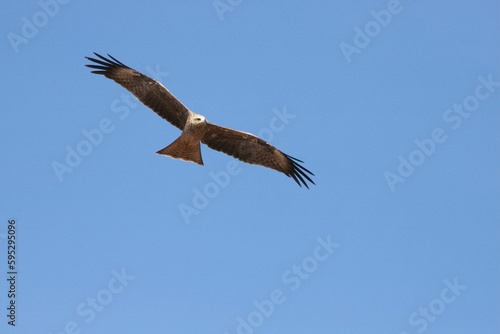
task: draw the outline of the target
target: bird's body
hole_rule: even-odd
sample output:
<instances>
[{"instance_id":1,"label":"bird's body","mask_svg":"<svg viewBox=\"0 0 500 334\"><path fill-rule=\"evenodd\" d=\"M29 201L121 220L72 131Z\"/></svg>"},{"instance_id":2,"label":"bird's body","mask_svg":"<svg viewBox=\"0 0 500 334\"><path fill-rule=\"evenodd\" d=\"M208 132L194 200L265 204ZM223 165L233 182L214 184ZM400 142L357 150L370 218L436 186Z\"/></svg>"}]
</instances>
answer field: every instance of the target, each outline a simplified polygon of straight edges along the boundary
<instances>
[{"instance_id":1,"label":"bird's body","mask_svg":"<svg viewBox=\"0 0 500 334\"><path fill-rule=\"evenodd\" d=\"M298 163L301 161L285 154L263 140L249 133L222 127L208 122L204 116L194 113L186 107L177 99L160 83L125 65L109 55L110 59L95 53L98 58L85 57L96 64L85 65L94 69L93 73L101 74L115 81L128 90L147 106L182 131L181 135L171 144L157 152L157 153L203 165L200 143L205 144L209 147L227 154L247 163L260 165L277 170L294 179L300 185L304 185L308 188L306 180L314 184L309 175L315 175Z\"/></svg>"},{"instance_id":2,"label":"bird's body","mask_svg":"<svg viewBox=\"0 0 500 334\"><path fill-rule=\"evenodd\" d=\"M203 116L190 112L180 136L171 144L156 153L170 156L175 158L193 162L203 165L201 153L200 143L207 130L207 121Z\"/></svg>"}]
</instances>

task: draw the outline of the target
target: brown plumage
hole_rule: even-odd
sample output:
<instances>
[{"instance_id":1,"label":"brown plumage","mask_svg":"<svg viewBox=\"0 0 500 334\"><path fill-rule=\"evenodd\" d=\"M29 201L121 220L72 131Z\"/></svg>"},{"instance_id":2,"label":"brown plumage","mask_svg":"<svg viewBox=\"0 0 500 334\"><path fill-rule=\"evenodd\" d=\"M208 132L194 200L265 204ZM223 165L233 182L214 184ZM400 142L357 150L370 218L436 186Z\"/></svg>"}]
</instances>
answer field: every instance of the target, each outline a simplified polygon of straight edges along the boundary
<instances>
[{"instance_id":1,"label":"brown plumage","mask_svg":"<svg viewBox=\"0 0 500 334\"><path fill-rule=\"evenodd\" d=\"M197 163L203 165L200 147L200 142L215 150L225 153L247 163L261 165L281 172L295 180L299 186L308 186L306 180L314 184L309 175L315 175L301 165L302 161L285 154L270 144L252 134L218 126L209 122L202 116L191 111L187 108L160 83L141 73L125 65L108 54L109 59L95 53L98 58L85 57L95 64L85 65L93 69L92 73L101 74L113 80L128 90L143 103L154 111L160 116L181 130L181 135L174 142L157 153Z\"/></svg>"}]
</instances>

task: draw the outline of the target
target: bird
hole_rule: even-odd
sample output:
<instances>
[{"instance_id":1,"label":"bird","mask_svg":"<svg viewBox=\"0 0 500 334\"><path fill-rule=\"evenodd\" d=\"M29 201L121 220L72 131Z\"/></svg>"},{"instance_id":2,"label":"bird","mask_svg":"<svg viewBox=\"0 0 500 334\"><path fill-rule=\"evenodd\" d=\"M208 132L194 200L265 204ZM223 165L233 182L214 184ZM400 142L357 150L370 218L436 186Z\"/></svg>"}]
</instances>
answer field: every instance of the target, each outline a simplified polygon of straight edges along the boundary
<instances>
[{"instance_id":1,"label":"bird","mask_svg":"<svg viewBox=\"0 0 500 334\"><path fill-rule=\"evenodd\" d=\"M250 133L219 126L208 121L205 117L190 110L159 82L127 66L109 54L106 57L94 52L95 57L84 57L93 63L84 65L92 69L91 73L102 75L113 80L131 93L140 101L155 112L161 117L182 131L181 135L169 145L155 153L178 159L204 165L201 153L200 143L206 144L210 148L224 153L246 163L259 165L276 170L293 179L300 187L304 186L309 189L308 183L315 184L311 177L315 175L302 165L303 161L286 154L262 139Z\"/></svg>"}]
</instances>

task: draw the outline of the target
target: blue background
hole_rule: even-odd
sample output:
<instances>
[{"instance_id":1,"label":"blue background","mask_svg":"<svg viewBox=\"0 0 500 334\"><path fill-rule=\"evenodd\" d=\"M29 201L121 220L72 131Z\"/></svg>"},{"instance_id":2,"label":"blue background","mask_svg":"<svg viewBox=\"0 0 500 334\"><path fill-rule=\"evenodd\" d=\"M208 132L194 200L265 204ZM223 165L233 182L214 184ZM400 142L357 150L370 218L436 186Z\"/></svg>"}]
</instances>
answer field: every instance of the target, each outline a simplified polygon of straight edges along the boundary
<instances>
[{"instance_id":1,"label":"blue background","mask_svg":"<svg viewBox=\"0 0 500 334\"><path fill-rule=\"evenodd\" d=\"M0 232L0 332L5 333L440 333L499 333L499 184L499 84L488 89L479 78L500 82L499 1L338 1L302 1L274 2L225 0L215 1L41 1L3 2L0 12L2 72ZM237 163L226 181L217 186L210 173L224 175L232 158L203 146L204 167L154 154L174 140L180 132L135 100L119 85L84 68L93 52L109 53L126 64L161 81L183 104L217 124L265 136L282 151L305 161L317 185L308 190L297 186L292 179L267 168ZM17 327L7 326L7 220L17 220ZM53 164L66 164L68 150L79 149L88 154L58 178ZM96 129L107 121L106 132L90 146L84 132ZM474 111L460 116L452 108L465 103ZM321 247L318 238L337 244L331 254ZM446 139L441 142L427 140L437 128ZM385 176L398 174L403 173L391 186ZM294 115L282 122L275 113ZM414 141L427 143L427 155ZM416 167L400 166L411 158ZM180 213L185 207L193 208L186 217ZM117 280L116 274L125 273L127 279ZM356 53L344 52L347 43ZM474 98L477 88L483 99Z\"/></svg>"}]
</instances>

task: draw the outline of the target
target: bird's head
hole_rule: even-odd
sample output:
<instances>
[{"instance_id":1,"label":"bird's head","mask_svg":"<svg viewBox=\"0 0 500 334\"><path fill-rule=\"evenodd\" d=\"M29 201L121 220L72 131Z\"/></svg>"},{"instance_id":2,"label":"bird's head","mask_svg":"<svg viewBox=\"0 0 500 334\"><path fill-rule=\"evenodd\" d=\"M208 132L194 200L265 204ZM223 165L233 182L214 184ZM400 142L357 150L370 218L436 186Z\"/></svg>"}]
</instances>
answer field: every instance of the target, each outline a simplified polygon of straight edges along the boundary
<instances>
[{"instance_id":1,"label":"bird's head","mask_svg":"<svg viewBox=\"0 0 500 334\"><path fill-rule=\"evenodd\" d=\"M205 117L201 115L197 114L193 114L191 117L191 122L194 124L206 123L207 121Z\"/></svg>"},{"instance_id":2,"label":"bird's head","mask_svg":"<svg viewBox=\"0 0 500 334\"><path fill-rule=\"evenodd\" d=\"M192 113L189 117L187 122L183 130L183 132L192 136L193 136L198 139L201 139L206 131L207 127L207 121L205 117L201 115Z\"/></svg>"}]
</instances>

